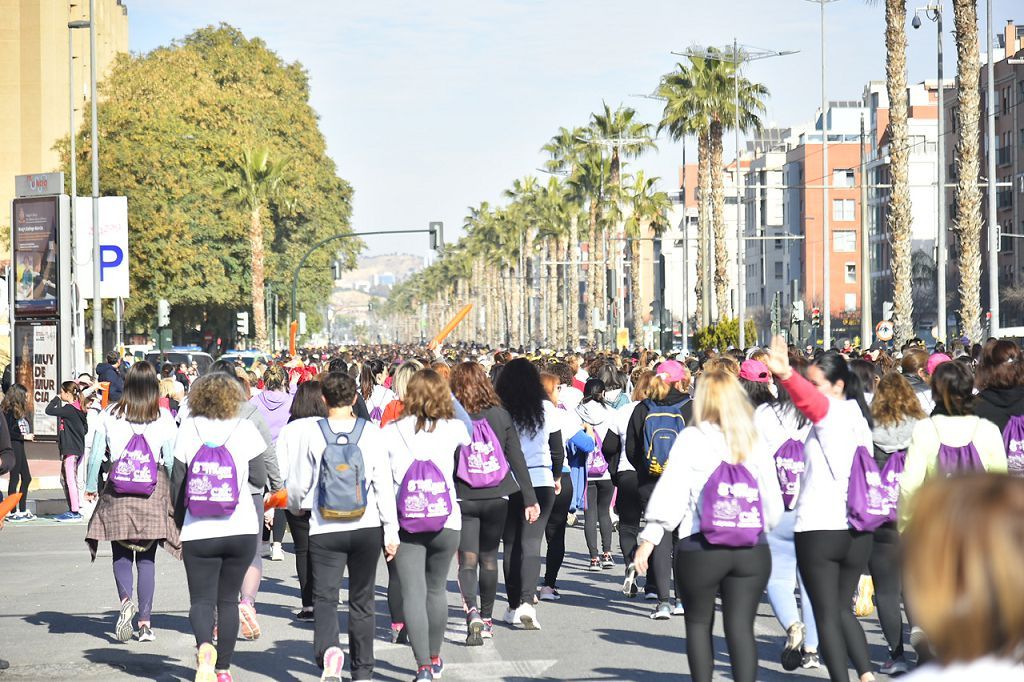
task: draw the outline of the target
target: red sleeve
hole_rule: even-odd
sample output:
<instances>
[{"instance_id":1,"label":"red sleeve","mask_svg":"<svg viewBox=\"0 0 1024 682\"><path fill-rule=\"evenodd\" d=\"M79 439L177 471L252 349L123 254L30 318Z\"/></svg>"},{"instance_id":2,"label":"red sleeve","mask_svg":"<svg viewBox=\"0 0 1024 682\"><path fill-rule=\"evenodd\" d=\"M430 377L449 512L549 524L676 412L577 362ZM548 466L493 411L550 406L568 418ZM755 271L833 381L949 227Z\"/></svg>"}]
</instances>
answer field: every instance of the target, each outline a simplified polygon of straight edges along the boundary
<instances>
[{"instance_id":1,"label":"red sleeve","mask_svg":"<svg viewBox=\"0 0 1024 682\"><path fill-rule=\"evenodd\" d=\"M794 405L813 423L817 424L828 414L829 404L827 397L823 394L810 382L797 372L792 372L791 376L781 382L792 398Z\"/></svg>"}]
</instances>

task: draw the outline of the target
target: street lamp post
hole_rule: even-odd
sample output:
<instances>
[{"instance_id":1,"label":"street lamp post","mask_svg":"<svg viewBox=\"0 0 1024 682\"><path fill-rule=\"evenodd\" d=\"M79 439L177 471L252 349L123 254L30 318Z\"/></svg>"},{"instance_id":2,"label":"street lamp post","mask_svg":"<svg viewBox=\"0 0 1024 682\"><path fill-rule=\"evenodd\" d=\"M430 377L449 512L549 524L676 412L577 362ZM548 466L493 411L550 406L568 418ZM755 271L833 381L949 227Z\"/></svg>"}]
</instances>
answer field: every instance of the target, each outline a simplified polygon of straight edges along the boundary
<instances>
[{"instance_id":1,"label":"street lamp post","mask_svg":"<svg viewBox=\"0 0 1024 682\"><path fill-rule=\"evenodd\" d=\"M924 12L929 19L937 24L937 105L938 109L937 122L937 198L936 211L938 228L936 243L937 309L937 340L945 342L947 338L947 303L946 270L947 256L946 245L945 204L945 162L944 139L944 97L943 74L943 7L941 3L934 3L915 11L912 25L916 30L921 24L919 13Z\"/></svg>"},{"instance_id":2,"label":"street lamp post","mask_svg":"<svg viewBox=\"0 0 1024 682\"><path fill-rule=\"evenodd\" d=\"M92 215L93 293L93 365L103 361L102 315L99 206L99 174L97 102L96 25L95 0L89 0L89 31L90 52L91 144Z\"/></svg>"},{"instance_id":3,"label":"street lamp post","mask_svg":"<svg viewBox=\"0 0 1024 682\"><path fill-rule=\"evenodd\" d=\"M995 130L996 104L994 84L994 64L993 17L992 0L987 0L986 4L987 86L986 108L987 168L988 243L989 309L991 315L989 335L998 338L1000 327L1000 308L998 282L999 229L997 215L996 178L996 153Z\"/></svg>"},{"instance_id":4,"label":"street lamp post","mask_svg":"<svg viewBox=\"0 0 1024 682\"><path fill-rule=\"evenodd\" d=\"M757 49L745 46L741 49L735 36L730 49L691 49L678 55L723 61L733 65L734 102L733 120L735 153L735 166L734 184L736 204L737 264L737 315L739 327L739 345L741 349L745 348L746 340L744 320L746 291L745 272L745 227L742 218L741 175L741 153L739 141L741 124L739 94L740 68L745 62L795 54L797 51L784 51ZM720 173L721 168L714 171Z\"/></svg>"},{"instance_id":5,"label":"street lamp post","mask_svg":"<svg viewBox=\"0 0 1024 682\"><path fill-rule=\"evenodd\" d=\"M74 62L73 49L73 30L90 28L90 21L82 20L68 21L69 109L69 135L70 145L69 154L71 199L70 212L72 243L72 253L74 253L77 239L77 162L75 116ZM81 301L76 294L73 301L75 332L73 339L75 374L85 371L84 360L84 319L80 318L81 308ZM76 264L72 271L72 284L78 283L79 274L76 260ZM75 287L76 293L79 287Z\"/></svg>"},{"instance_id":6,"label":"street lamp post","mask_svg":"<svg viewBox=\"0 0 1024 682\"><path fill-rule=\"evenodd\" d=\"M830 262L831 256L831 247L829 229L829 184L830 178L828 158L828 110L826 81L825 5L838 0L807 0L820 4L821 83L822 170L822 210L823 214L822 253L823 257L822 272L823 276L822 327L823 345L827 351L831 344Z\"/></svg>"}]
</instances>

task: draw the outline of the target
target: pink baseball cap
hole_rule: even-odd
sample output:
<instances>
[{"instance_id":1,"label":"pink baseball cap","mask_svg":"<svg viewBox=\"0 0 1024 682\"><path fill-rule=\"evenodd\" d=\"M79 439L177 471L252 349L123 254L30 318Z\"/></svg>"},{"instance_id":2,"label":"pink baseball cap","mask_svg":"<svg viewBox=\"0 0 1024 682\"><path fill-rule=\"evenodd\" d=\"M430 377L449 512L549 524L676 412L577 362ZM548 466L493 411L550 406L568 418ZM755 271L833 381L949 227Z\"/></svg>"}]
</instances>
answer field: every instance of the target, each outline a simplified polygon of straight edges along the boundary
<instances>
[{"instance_id":1,"label":"pink baseball cap","mask_svg":"<svg viewBox=\"0 0 1024 682\"><path fill-rule=\"evenodd\" d=\"M926 369L929 375L933 374L936 368L940 365L946 362L951 362L951 357L943 353L935 353L930 356L927 362Z\"/></svg>"},{"instance_id":2,"label":"pink baseball cap","mask_svg":"<svg viewBox=\"0 0 1024 682\"><path fill-rule=\"evenodd\" d=\"M739 377L752 382L765 383L772 383L772 376L767 366L763 362L753 359L748 359L742 363L740 370Z\"/></svg>"},{"instance_id":3,"label":"pink baseball cap","mask_svg":"<svg viewBox=\"0 0 1024 682\"><path fill-rule=\"evenodd\" d=\"M674 360L668 360L659 364L656 369L658 377L669 383L675 383L686 379L687 371L682 364Z\"/></svg>"}]
</instances>

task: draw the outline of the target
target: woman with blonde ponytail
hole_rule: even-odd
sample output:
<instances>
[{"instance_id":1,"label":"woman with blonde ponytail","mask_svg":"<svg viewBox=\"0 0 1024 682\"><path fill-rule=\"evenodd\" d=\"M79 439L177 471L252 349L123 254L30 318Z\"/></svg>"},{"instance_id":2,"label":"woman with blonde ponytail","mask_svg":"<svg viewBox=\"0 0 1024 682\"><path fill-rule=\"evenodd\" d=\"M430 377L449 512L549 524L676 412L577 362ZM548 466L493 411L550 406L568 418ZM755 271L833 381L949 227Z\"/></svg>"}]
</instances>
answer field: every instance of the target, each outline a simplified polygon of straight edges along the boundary
<instances>
[{"instance_id":1,"label":"woman with blonde ponytail","mask_svg":"<svg viewBox=\"0 0 1024 682\"><path fill-rule=\"evenodd\" d=\"M695 395L692 424L680 433L646 510L646 524L634 559L638 572L646 573L650 556L665 534L678 529L675 547L675 572L685 611L687 653L691 677L699 682L712 680L714 665L712 638L716 595L721 594L726 637L734 680L752 682L757 678L758 658L753 625L771 570L771 557L765 535L780 519L784 507L771 454L755 430L752 405L736 377L718 369L702 375Z\"/></svg>"}]
</instances>

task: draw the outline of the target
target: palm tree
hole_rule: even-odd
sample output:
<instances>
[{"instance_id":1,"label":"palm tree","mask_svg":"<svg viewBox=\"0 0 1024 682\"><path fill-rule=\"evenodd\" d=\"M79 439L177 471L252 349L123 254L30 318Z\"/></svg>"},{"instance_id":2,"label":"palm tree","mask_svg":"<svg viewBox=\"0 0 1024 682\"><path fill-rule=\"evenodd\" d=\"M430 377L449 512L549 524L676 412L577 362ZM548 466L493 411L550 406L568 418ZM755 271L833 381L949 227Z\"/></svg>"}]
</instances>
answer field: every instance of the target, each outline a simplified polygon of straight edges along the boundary
<instances>
[{"instance_id":1,"label":"palm tree","mask_svg":"<svg viewBox=\"0 0 1024 682\"><path fill-rule=\"evenodd\" d=\"M580 192L581 187L573 185L572 178L576 177L579 166L586 157L588 150L588 145L582 141L586 134L586 129L579 127L569 129L561 127L558 133L541 149L552 157L544 164L547 170L554 173L564 173L570 180L567 184L567 192L563 200L565 209L568 213L569 221L566 249L559 252L559 258L563 257L567 264L561 267L565 277L569 283L569 300L565 301L565 343L573 347L579 343L580 334L579 321L579 301L576 300L579 280L579 258L580 254L579 223L580 212L587 199L586 191Z\"/></svg>"},{"instance_id":2,"label":"palm tree","mask_svg":"<svg viewBox=\"0 0 1024 682\"><path fill-rule=\"evenodd\" d=\"M696 299L695 319L701 324L708 324L710 316L710 306L704 306L704 296L710 293L704 290L704 273L710 262L708 226L710 217L710 166L708 133L712 116L709 100L701 95L695 84L706 79L703 73L708 65L707 60L692 60L689 66L679 63L674 71L662 77L656 92L665 102L661 120L658 125L658 132L667 129L672 140L679 141L692 134L697 138L698 162L698 211L699 233L697 239L695 295Z\"/></svg>"},{"instance_id":3,"label":"palm tree","mask_svg":"<svg viewBox=\"0 0 1024 682\"><path fill-rule=\"evenodd\" d=\"M959 249L960 299L960 314L964 332L973 342L981 339L981 237L982 231L981 194L978 184L980 172L979 130L980 124L980 69L978 45L977 0L953 0L953 7L956 38L958 85L958 114L956 157L959 163L955 200L957 208L954 223Z\"/></svg>"},{"instance_id":4,"label":"palm tree","mask_svg":"<svg viewBox=\"0 0 1024 682\"><path fill-rule=\"evenodd\" d=\"M596 148L588 147L585 154L579 161L574 173L568 180L569 192L580 205L587 204L588 259L587 264L588 284L583 317L587 324L588 336L596 341L597 333L593 326L593 312L596 306L603 308L604 299L601 289L603 277L598 267L600 261L600 224L601 208L606 192L605 182L607 162ZM578 338L574 336L573 343L577 342Z\"/></svg>"},{"instance_id":5,"label":"palm tree","mask_svg":"<svg viewBox=\"0 0 1024 682\"><path fill-rule=\"evenodd\" d=\"M888 98L890 103L888 128L891 182L887 220L892 244L893 304L896 343L900 345L916 335L913 319L914 303L912 281L912 210L909 186L909 168L906 34L905 27L907 11L906 0L885 0L886 79ZM867 307L871 302L863 302Z\"/></svg>"},{"instance_id":6,"label":"palm tree","mask_svg":"<svg viewBox=\"0 0 1024 682\"><path fill-rule=\"evenodd\" d=\"M625 230L630 246L630 295L632 307L633 341L636 346L641 345L643 329L643 306L640 289L640 272L641 264L639 239L643 238L650 232L658 236L668 227L667 212L672 205L667 193L655 189L659 178L645 178L643 171L638 171L631 186L627 190L631 200L631 213L625 224Z\"/></svg>"},{"instance_id":7,"label":"palm tree","mask_svg":"<svg viewBox=\"0 0 1024 682\"><path fill-rule=\"evenodd\" d=\"M249 213L249 235L252 278L251 296L257 347L264 350L267 346L267 325L265 305L265 258L263 214L264 208L276 195L285 175L288 159L284 157L272 158L268 147L245 148L241 158L236 160L221 182L225 196L234 200Z\"/></svg>"},{"instance_id":8,"label":"palm tree","mask_svg":"<svg viewBox=\"0 0 1024 682\"><path fill-rule=\"evenodd\" d=\"M739 74L738 68L744 61L742 50L734 55L730 51L717 55L717 50L710 50L710 55L719 57L707 83L715 105L709 133L711 140L712 188L716 253L715 286L719 317L725 315L729 284L728 271L726 267L726 241L724 212L725 202L722 152L723 148L723 131L727 129L745 132L762 129L761 117L766 111L765 101L770 93L763 84L750 81ZM739 184L741 171L738 149L734 181ZM739 251L744 246L738 243L736 257L738 263Z\"/></svg>"}]
</instances>

